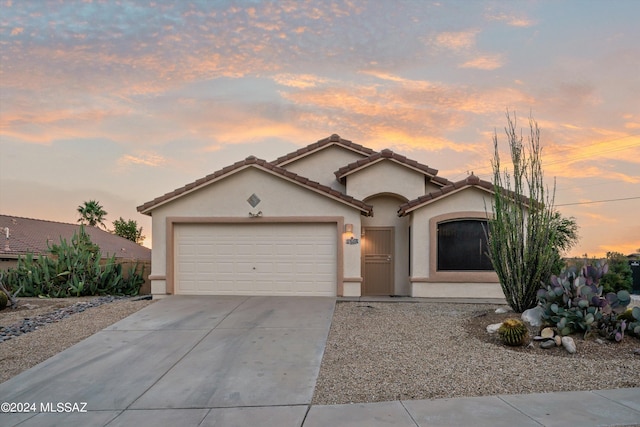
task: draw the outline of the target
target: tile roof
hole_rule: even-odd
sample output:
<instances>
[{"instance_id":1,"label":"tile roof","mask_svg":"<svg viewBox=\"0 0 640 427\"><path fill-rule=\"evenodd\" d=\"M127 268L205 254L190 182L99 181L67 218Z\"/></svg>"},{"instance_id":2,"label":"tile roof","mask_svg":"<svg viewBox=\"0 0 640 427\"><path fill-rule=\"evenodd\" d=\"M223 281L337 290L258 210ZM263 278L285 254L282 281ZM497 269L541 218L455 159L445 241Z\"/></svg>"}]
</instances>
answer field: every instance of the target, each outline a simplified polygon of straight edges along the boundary
<instances>
[{"instance_id":1,"label":"tile roof","mask_svg":"<svg viewBox=\"0 0 640 427\"><path fill-rule=\"evenodd\" d=\"M493 193L494 187L493 183L481 179L473 174L472 174L462 180L447 185L438 190L429 193L407 202L401 205L398 210L398 216L403 216L416 209L455 192L471 186Z\"/></svg>"},{"instance_id":2,"label":"tile roof","mask_svg":"<svg viewBox=\"0 0 640 427\"><path fill-rule=\"evenodd\" d=\"M272 164L281 166L291 162L294 160L304 157L321 149L334 145L339 145L353 151L366 156L376 153L375 151L371 149L342 138L338 134L333 134L330 136L314 143L283 156L271 162Z\"/></svg>"},{"instance_id":3,"label":"tile roof","mask_svg":"<svg viewBox=\"0 0 640 427\"><path fill-rule=\"evenodd\" d=\"M61 238L66 239L70 244L73 234L79 230L80 224L74 224L4 215L0 215L0 258L14 258L18 255L23 255L29 252L36 254L44 254L48 252L48 244L59 244ZM92 241L100 247L103 257L110 256L115 254L116 258L127 259L151 260L151 250L134 242L95 227L84 226ZM6 230L7 226L9 230L9 239L6 239Z\"/></svg>"},{"instance_id":4,"label":"tile roof","mask_svg":"<svg viewBox=\"0 0 640 427\"><path fill-rule=\"evenodd\" d=\"M368 216L372 215L372 206L336 190L282 168L272 163L250 156L243 160L235 163L184 186L137 207L138 211L144 214L149 214L152 209L158 206L201 187L218 180L230 174L238 171L247 167L257 167L275 175L286 179L313 191L345 203L360 210L364 214Z\"/></svg>"},{"instance_id":5,"label":"tile roof","mask_svg":"<svg viewBox=\"0 0 640 427\"><path fill-rule=\"evenodd\" d=\"M358 170L365 168L385 159L390 160L422 173L431 179L429 180L437 185L444 186L451 184L451 182L445 178L437 177L438 170L429 167L414 160L409 159L405 156L395 153L389 149L385 149L380 152L374 153L363 159L358 160L337 170L335 173L337 179L343 181L346 176Z\"/></svg>"}]
</instances>

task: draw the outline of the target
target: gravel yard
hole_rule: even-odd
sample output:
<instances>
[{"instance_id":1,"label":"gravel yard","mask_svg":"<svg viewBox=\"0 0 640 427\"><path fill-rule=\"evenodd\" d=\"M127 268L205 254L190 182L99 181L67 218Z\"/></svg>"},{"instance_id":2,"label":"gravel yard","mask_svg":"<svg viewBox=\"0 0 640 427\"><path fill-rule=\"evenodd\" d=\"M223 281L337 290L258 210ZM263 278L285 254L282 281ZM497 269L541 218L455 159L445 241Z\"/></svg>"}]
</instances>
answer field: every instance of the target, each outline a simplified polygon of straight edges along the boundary
<instances>
[{"instance_id":1,"label":"gravel yard","mask_svg":"<svg viewBox=\"0 0 640 427\"><path fill-rule=\"evenodd\" d=\"M501 345L496 338L486 333L486 325L519 315L512 313L501 315L493 313L498 306L469 304L422 303L383 303L339 302L336 308L313 399L313 404L335 404L413 399L424 399L523 393L640 387L640 355L634 354L634 350L640 348L640 339L626 336L622 343L607 342L598 345L593 338L584 341L581 336L574 336L578 350L576 354L570 355L562 347L546 350L537 347L512 349Z\"/></svg>"}]
</instances>

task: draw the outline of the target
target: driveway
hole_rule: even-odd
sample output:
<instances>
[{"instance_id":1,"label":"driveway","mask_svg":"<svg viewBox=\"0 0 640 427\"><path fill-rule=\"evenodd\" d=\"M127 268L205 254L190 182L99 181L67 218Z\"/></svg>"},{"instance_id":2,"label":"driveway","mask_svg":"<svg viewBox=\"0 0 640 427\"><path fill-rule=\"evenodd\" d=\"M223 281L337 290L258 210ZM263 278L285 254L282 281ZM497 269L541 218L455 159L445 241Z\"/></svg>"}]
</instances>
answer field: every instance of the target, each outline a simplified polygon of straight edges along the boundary
<instances>
[{"instance_id":1,"label":"driveway","mask_svg":"<svg viewBox=\"0 0 640 427\"><path fill-rule=\"evenodd\" d=\"M1 401L27 404L31 413L0 414L0 426L90 425L94 426L225 425L301 425L311 401L335 305L335 298L309 297L173 296L155 303L0 385Z\"/></svg>"}]
</instances>

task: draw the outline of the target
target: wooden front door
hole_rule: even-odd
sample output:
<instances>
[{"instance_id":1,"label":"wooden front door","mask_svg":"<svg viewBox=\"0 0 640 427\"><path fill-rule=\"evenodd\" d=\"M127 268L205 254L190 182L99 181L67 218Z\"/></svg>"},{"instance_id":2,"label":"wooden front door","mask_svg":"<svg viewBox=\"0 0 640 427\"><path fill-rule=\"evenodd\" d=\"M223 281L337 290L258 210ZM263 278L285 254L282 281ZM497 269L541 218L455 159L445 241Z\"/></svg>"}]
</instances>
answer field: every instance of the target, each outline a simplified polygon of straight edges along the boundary
<instances>
[{"instance_id":1,"label":"wooden front door","mask_svg":"<svg viewBox=\"0 0 640 427\"><path fill-rule=\"evenodd\" d=\"M363 279L363 295L367 296L384 295L393 295L394 291L394 271L393 267L394 259L394 227L364 227L365 232L362 239Z\"/></svg>"}]
</instances>

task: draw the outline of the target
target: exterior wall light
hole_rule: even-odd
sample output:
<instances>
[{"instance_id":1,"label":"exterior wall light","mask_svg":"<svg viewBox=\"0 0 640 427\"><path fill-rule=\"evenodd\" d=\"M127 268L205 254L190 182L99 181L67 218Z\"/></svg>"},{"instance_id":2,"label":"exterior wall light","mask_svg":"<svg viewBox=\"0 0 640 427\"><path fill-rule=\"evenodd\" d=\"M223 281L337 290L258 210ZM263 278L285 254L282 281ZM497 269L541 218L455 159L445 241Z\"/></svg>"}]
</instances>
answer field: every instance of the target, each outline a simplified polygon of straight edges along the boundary
<instances>
[{"instance_id":1,"label":"exterior wall light","mask_svg":"<svg viewBox=\"0 0 640 427\"><path fill-rule=\"evenodd\" d=\"M346 224L345 225L345 233L353 234L353 224L348 223Z\"/></svg>"}]
</instances>

